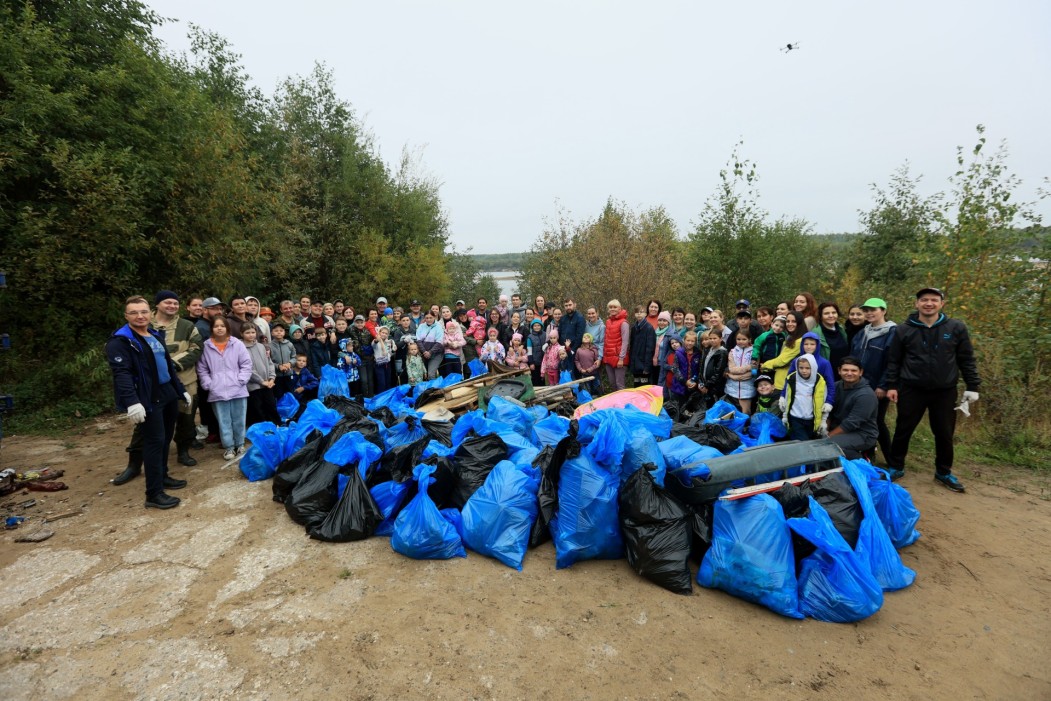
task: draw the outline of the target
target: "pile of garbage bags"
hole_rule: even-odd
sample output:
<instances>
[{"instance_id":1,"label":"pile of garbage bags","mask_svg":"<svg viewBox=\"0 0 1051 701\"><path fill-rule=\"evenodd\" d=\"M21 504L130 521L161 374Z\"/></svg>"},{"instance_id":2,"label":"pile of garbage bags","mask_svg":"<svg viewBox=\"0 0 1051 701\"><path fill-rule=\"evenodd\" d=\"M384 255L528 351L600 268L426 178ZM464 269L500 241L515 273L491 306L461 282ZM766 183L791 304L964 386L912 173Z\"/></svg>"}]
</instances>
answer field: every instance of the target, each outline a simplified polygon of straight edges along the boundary
<instances>
[{"instance_id":1,"label":"pile of garbage bags","mask_svg":"<svg viewBox=\"0 0 1051 701\"><path fill-rule=\"evenodd\" d=\"M896 549L914 543L919 515L907 492L866 461L842 461L843 471L747 497L699 498L697 489L712 478L705 461L783 438L781 422L746 416L721 403L689 425L675 423L665 411L656 416L631 407L596 411L576 420L497 396L486 407L450 421L429 421L416 411L413 396L440 386L441 379L414 389L398 387L362 404L336 394L309 403L297 422L284 426L257 424L248 431L252 446L240 463L248 480L272 479L273 498L314 540L346 542L387 535L394 551L415 559L466 557L468 549L521 571L528 550L551 540L560 570L583 560L624 558L638 574L671 591L690 595L694 579L702 586L720 589L790 617L846 622L863 619L881 608L884 592L909 586L916 574L903 565Z\"/></svg>"}]
</instances>

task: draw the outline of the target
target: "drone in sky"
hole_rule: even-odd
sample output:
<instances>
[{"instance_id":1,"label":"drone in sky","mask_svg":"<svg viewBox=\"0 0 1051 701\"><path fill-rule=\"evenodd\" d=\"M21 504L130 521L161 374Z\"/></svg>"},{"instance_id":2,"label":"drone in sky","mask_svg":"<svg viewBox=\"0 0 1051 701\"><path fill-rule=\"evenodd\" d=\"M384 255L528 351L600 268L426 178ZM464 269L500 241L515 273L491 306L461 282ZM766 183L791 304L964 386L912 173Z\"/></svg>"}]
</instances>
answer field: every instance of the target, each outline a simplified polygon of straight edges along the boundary
<instances>
[{"instance_id":1,"label":"drone in sky","mask_svg":"<svg viewBox=\"0 0 1051 701\"><path fill-rule=\"evenodd\" d=\"M795 50L799 50L801 45L799 42L791 42L780 48L780 51L787 54L788 53Z\"/></svg>"}]
</instances>

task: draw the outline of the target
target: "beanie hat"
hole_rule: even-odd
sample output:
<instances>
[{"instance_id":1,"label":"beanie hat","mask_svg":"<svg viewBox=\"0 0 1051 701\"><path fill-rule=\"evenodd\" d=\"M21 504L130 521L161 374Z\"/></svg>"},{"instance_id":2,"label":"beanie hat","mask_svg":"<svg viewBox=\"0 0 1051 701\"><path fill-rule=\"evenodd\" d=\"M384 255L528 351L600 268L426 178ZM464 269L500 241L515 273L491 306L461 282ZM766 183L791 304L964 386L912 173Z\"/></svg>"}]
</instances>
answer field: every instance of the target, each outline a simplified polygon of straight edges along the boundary
<instances>
[{"instance_id":1,"label":"beanie hat","mask_svg":"<svg viewBox=\"0 0 1051 701\"><path fill-rule=\"evenodd\" d=\"M168 290L160 290L155 296L154 304L158 304L163 301L170 299L175 299L173 300L179 301L179 297L174 291Z\"/></svg>"}]
</instances>

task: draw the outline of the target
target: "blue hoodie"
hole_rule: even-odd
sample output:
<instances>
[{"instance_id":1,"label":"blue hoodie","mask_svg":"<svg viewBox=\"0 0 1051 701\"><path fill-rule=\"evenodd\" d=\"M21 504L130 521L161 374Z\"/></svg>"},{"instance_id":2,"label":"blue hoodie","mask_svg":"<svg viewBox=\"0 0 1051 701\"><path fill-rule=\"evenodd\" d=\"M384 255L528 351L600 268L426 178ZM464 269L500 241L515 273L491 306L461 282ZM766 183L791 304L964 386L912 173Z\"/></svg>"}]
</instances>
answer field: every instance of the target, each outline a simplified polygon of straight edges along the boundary
<instances>
[{"instance_id":1,"label":"blue hoodie","mask_svg":"<svg viewBox=\"0 0 1051 701\"><path fill-rule=\"evenodd\" d=\"M818 373L824 378L827 390L825 403L832 405L835 403L835 385L836 377L830 362L820 355L821 339L816 333L811 331L806 333L801 337L799 342L801 351L800 355L808 352L802 347L806 339L812 339L817 342L818 346L812 353L815 357ZM788 370L789 374L794 373L796 369L797 358L792 360Z\"/></svg>"}]
</instances>

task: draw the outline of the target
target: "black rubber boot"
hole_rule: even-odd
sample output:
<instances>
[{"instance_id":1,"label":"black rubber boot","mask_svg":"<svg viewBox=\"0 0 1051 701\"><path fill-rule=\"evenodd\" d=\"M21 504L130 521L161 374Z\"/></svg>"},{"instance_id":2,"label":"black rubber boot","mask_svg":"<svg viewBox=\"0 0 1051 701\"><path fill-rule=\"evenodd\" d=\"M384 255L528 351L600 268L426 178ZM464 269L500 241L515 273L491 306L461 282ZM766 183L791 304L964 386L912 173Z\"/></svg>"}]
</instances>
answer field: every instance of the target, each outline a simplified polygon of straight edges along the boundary
<instances>
[{"instance_id":1,"label":"black rubber boot","mask_svg":"<svg viewBox=\"0 0 1051 701\"><path fill-rule=\"evenodd\" d=\"M143 463L143 454L139 451L130 451L128 465L126 469L111 481L116 486L120 486L141 475Z\"/></svg>"},{"instance_id":2,"label":"black rubber boot","mask_svg":"<svg viewBox=\"0 0 1051 701\"><path fill-rule=\"evenodd\" d=\"M197 466L197 460L190 455L188 448L184 447L178 449L177 463L189 467Z\"/></svg>"}]
</instances>

